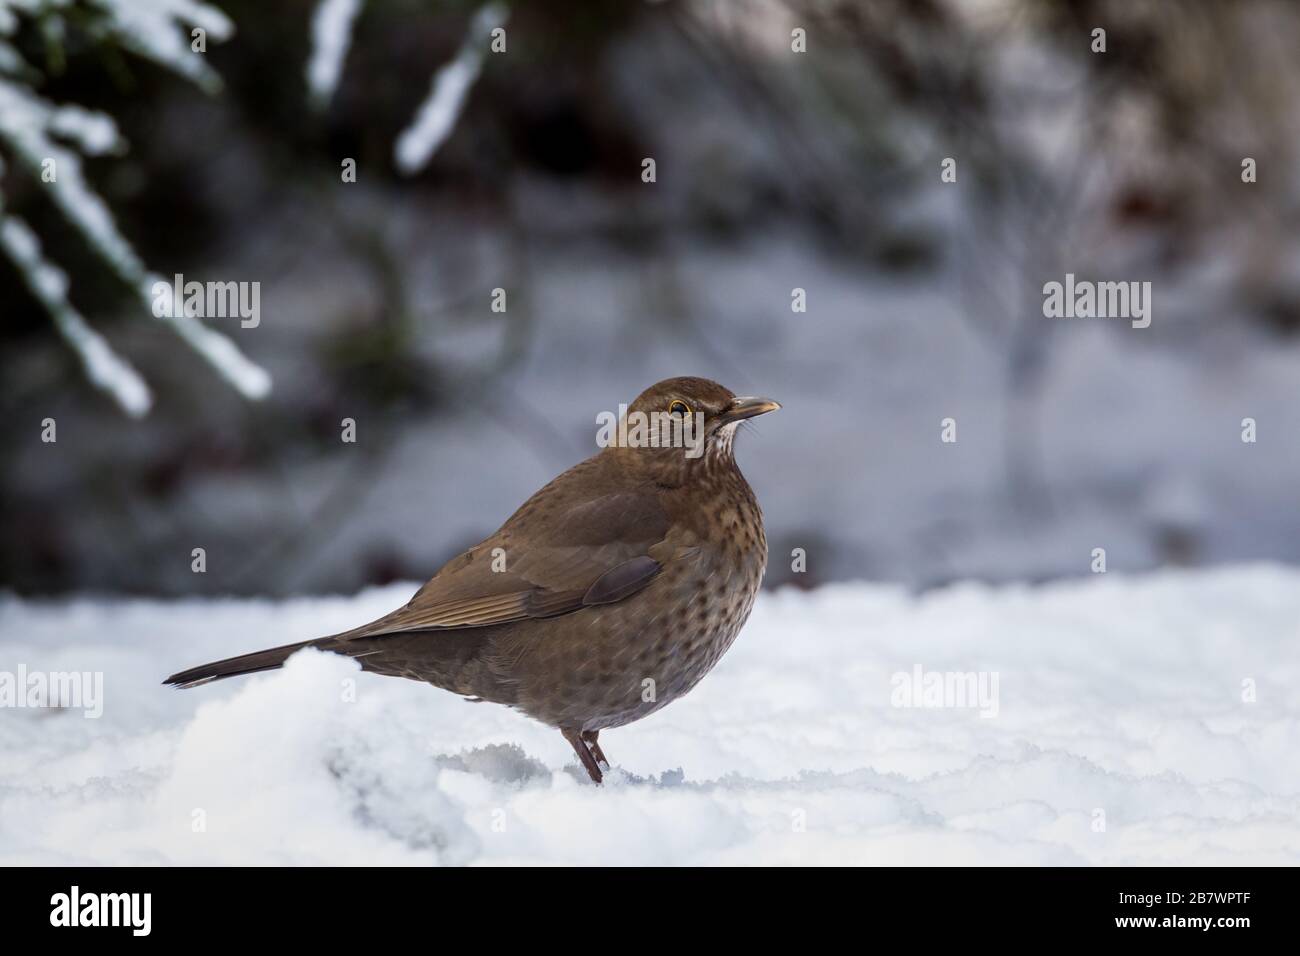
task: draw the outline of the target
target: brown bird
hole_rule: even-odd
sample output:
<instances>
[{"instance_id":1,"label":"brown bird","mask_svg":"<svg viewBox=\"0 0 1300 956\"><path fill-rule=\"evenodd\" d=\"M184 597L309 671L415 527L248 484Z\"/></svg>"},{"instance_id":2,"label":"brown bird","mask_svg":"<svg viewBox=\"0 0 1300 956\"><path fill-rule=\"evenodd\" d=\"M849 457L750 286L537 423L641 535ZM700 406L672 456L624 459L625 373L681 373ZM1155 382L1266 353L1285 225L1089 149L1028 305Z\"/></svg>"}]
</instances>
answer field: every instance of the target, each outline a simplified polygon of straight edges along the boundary
<instances>
[{"instance_id":1,"label":"brown bird","mask_svg":"<svg viewBox=\"0 0 1300 956\"><path fill-rule=\"evenodd\" d=\"M604 450L560 475L531 497L488 539L448 562L405 606L371 623L343 633L240 656L175 673L164 682L186 688L222 678L279 668L294 651L309 646L355 658L365 671L423 681L471 698L505 704L560 730L595 783L609 765L598 743L599 731L641 719L691 690L729 648L750 612L765 571L767 546L759 505L733 457L733 438L741 422L781 407L768 399L738 396L707 378L682 377L665 380L644 391L628 409Z\"/></svg>"}]
</instances>

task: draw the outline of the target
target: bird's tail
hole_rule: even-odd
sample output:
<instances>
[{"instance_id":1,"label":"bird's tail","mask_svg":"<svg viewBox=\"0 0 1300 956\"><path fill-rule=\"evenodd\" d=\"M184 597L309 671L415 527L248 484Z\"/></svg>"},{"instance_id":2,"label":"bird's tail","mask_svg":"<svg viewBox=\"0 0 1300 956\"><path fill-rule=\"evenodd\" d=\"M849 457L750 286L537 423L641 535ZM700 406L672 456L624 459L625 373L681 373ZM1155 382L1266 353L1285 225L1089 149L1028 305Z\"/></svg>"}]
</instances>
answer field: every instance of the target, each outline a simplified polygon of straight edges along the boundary
<instances>
[{"instance_id":1,"label":"bird's tail","mask_svg":"<svg viewBox=\"0 0 1300 956\"><path fill-rule=\"evenodd\" d=\"M310 640L251 653L202 665L179 672L165 679L164 684L183 688L187 688L230 677L245 675L279 668L294 652L307 646L320 643L320 640Z\"/></svg>"}]
</instances>

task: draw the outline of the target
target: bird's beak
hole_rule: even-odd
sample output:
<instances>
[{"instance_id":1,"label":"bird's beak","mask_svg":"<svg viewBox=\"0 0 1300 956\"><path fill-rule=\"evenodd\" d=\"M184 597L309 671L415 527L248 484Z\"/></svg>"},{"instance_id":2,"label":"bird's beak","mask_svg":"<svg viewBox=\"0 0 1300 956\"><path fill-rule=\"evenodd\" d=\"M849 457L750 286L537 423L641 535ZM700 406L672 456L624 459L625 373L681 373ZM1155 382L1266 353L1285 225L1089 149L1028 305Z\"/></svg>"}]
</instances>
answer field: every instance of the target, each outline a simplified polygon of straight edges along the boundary
<instances>
[{"instance_id":1,"label":"bird's beak","mask_svg":"<svg viewBox=\"0 0 1300 956\"><path fill-rule=\"evenodd\" d=\"M758 397L736 397L720 417L723 423L739 421L755 417L781 408L780 404L770 399Z\"/></svg>"}]
</instances>

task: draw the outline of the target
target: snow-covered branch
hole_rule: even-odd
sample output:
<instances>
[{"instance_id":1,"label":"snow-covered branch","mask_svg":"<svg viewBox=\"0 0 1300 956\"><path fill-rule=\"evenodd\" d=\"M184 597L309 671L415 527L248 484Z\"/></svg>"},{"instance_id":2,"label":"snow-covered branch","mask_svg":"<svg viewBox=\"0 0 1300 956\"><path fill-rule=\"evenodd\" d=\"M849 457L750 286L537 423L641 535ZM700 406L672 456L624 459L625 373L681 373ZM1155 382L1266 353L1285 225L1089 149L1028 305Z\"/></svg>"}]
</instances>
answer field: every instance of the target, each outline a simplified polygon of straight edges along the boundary
<instances>
[{"instance_id":1,"label":"snow-covered branch","mask_svg":"<svg viewBox=\"0 0 1300 956\"><path fill-rule=\"evenodd\" d=\"M28 86L40 78L10 44L0 40L0 146L42 180L55 206L88 242L98 257L151 308L151 288L158 277L150 273L118 227L108 206L87 182L79 153L92 156L125 151L126 145L110 116L74 105L56 105L34 94ZM103 17L91 21L90 32L118 40L122 45L213 91L220 81L191 46L191 36L181 26L190 23L215 42L232 34L234 26L220 10L192 0L96 0L91 4ZM67 275L44 259L35 236L25 224L10 217L3 248L54 321L62 336L76 349L93 381L110 390L131 414L143 414L149 407L148 391L133 370L119 359L66 300ZM254 400L268 394L271 382L266 372L247 359L227 337L202 325L197 319L183 314L159 318L243 395ZM35 0L0 0L0 39L14 34L20 23L17 14L39 12L48 17L59 17L59 11Z\"/></svg>"},{"instance_id":2,"label":"snow-covered branch","mask_svg":"<svg viewBox=\"0 0 1300 956\"><path fill-rule=\"evenodd\" d=\"M479 75L492 31L504 25L509 13L508 5L498 2L490 2L476 12L461 47L455 57L436 72L429 94L410 124L399 136L394 149L395 163L403 173L409 175L422 170L452 131L462 111L469 92Z\"/></svg>"},{"instance_id":3,"label":"snow-covered branch","mask_svg":"<svg viewBox=\"0 0 1300 956\"><path fill-rule=\"evenodd\" d=\"M306 77L310 100L314 108L321 109L329 102L337 87L344 59L351 44L353 25L362 5L362 0L321 0L312 18L312 54L306 69Z\"/></svg>"},{"instance_id":4,"label":"snow-covered branch","mask_svg":"<svg viewBox=\"0 0 1300 956\"><path fill-rule=\"evenodd\" d=\"M5 215L0 204L0 247L15 264L32 293L47 310L60 334L77 355L90 381L110 394L127 414L137 418L149 412L152 400L148 387L132 366L117 355L102 336L91 328L67 299L68 280L66 274L43 257L39 240L26 223L15 217Z\"/></svg>"},{"instance_id":5,"label":"snow-covered branch","mask_svg":"<svg viewBox=\"0 0 1300 956\"><path fill-rule=\"evenodd\" d=\"M194 30L184 30L185 24L204 33L204 41L222 42L234 34L234 24L221 10L196 0L92 0L91 5L103 13L102 19L93 22L95 32L115 40L128 50L194 82L207 92L217 92L222 86L220 78L207 64L202 54L193 50Z\"/></svg>"}]
</instances>

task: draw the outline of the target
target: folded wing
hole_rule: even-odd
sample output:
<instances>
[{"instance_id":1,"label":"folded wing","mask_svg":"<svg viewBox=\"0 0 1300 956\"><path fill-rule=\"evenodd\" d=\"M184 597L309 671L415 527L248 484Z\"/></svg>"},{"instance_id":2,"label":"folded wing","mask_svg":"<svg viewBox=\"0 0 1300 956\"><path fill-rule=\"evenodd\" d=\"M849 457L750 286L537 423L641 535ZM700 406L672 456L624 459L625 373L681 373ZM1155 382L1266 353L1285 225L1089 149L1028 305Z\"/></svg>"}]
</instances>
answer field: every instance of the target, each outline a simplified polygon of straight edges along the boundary
<instances>
[{"instance_id":1,"label":"folded wing","mask_svg":"<svg viewBox=\"0 0 1300 956\"><path fill-rule=\"evenodd\" d=\"M448 563L405 606L369 624L336 636L336 641L417 631L487 626L569 613L584 607L620 601L648 585L674 550L667 540L670 523L653 492L619 492L586 500L567 507L523 509L496 534Z\"/></svg>"}]
</instances>

